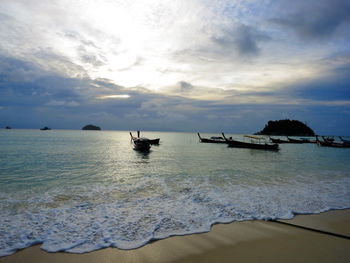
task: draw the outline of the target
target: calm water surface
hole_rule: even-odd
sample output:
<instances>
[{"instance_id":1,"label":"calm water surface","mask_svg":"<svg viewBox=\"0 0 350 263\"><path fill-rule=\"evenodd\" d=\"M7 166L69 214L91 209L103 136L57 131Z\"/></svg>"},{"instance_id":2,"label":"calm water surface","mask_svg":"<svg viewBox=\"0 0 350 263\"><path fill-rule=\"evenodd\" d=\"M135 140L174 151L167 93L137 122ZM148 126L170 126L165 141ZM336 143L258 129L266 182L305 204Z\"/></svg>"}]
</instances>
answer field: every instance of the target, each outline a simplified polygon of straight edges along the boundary
<instances>
[{"instance_id":1,"label":"calm water surface","mask_svg":"<svg viewBox=\"0 0 350 263\"><path fill-rule=\"evenodd\" d=\"M116 247L126 249L139 247L154 239L161 239L169 236L208 231L213 223L259 219L292 218L295 213L318 213L324 210L350 208L350 149L339 149L320 147L314 144L282 144L279 152L229 148L225 145L200 144L195 133L144 132L144 136L151 138L161 138L161 145L152 147L149 153L140 153L132 149L128 132L114 131L74 131L0 130L0 256L8 255L19 249L42 242L42 248L48 251L62 251L81 253L105 247ZM203 138L218 134L202 134Z\"/></svg>"}]
</instances>

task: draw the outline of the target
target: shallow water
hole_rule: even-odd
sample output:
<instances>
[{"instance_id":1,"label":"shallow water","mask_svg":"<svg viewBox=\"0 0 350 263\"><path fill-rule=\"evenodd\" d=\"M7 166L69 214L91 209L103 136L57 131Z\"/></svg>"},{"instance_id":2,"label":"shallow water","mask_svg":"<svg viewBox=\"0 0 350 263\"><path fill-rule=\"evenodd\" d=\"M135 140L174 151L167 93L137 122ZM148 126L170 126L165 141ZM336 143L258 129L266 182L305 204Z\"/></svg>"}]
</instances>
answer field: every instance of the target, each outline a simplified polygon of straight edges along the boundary
<instances>
[{"instance_id":1,"label":"shallow water","mask_svg":"<svg viewBox=\"0 0 350 263\"><path fill-rule=\"evenodd\" d=\"M151 138L161 138L161 144L153 147L148 154L136 152L132 148L128 131L73 131L1 130L0 138L0 255L4 256L33 244L42 243L42 248L48 251L63 251L81 253L111 246L126 249L139 247L154 239L161 239L169 236L208 231L213 223L260 219L291 218L296 213L317 213L325 210L350 208L350 149L342 149L319 147L315 144L281 144L279 152L258 150L229 148L225 145L199 143L195 133L144 132L144 136ZM203 138L217 134L202 134Z\"/></svg>"}]
</instances>

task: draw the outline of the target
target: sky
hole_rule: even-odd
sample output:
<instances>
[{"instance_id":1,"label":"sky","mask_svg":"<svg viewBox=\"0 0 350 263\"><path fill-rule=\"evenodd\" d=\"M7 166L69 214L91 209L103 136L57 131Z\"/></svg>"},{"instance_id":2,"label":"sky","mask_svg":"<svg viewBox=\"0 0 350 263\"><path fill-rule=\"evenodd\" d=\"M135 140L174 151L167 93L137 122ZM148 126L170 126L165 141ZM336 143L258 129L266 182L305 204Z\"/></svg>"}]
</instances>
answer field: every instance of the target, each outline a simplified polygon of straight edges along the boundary
<instances>
[{"instance_id":1,"label":"sky","mask_svg":"<svg viewBox=\"0 0 350 263\"><path fill-rule=\"evenodd\" d=\"M350 135L350 1L342 0L135 0L0 0L0 126L5 127L38 129L46 125L55 129L79 129L89 123L100 126L104 130L132 130L253 133L261 130L269 120L290 119L300 120L308 125L318 134Z\"/></svg>"}]
</instances>

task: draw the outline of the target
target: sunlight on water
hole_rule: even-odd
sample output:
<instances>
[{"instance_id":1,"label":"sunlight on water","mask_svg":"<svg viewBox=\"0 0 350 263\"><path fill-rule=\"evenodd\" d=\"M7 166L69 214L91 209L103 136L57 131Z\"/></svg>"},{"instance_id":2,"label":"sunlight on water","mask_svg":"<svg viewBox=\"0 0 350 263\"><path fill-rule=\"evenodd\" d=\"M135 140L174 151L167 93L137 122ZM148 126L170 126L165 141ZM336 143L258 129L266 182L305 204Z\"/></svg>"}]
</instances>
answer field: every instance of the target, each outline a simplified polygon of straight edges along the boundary
<instances>
[{"instance_id":1,"label":"sunlight on water","mask_svg":"<svg viewBox=\"0 0 350 263\"><path fill-rule=\"evenodd\" d=\"M104 131L66 131L2 130L0 134L0 206L2 213L0 217L0 255L10 254L18 249L37 243L43 243L42 247L48 251L86 252L104 247L136 248L155 238L162 238L172 235L208 231L212 223L255 219L290 218L296 213L316 213L331 209L350 208L350 149L323 148L313 144L290 144L280 145L281 150L277 152L229 148L224 144L199 144L197 134L188 133L144 132L144 136L151 138L161 138L161 145L152 147L149 153L138 152L132 149L128 132ZM202 134L208 138L212 134Z\"/></svg>"}]
</instances>

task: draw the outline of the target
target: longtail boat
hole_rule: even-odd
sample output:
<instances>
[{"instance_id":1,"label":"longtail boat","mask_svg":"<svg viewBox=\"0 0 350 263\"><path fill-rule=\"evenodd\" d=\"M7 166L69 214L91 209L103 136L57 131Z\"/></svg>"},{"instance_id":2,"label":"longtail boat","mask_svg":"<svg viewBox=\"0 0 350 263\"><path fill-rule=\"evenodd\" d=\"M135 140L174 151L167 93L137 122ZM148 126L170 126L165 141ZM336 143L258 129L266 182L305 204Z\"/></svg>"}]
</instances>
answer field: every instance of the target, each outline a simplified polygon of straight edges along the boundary
<instances>
[{"instance_id":1,"label":"longtail boat","mask_svg":"<svg viewBox=\"0 0 350 263\"><path fill-rule=\"evenodd\" d=\"M145 138L148 139L150 144L153 145L159 145L160 141L160 138L152 139ZM137 138L140 138L140 131L137 131Z\"/></svg>"},{"instance_id":2,"label":"longtail boat","mask_svg":"<svg viewBox=\"0 0 350 263\"><path fill-rule=\"evenodd\" d=\"M156 138L158 139L149 139L151 145L159 145L160 141L160 138Z\"/></svg>"},{"instance_id":3,"label":"longtail boat","mask_svg":"<svg viewBox=\"0 0 350 263\"><path fill-rule=\"evenodd\" d=\"M130 131L131 141L133 145L134 150L141 151L149 151L151 147L151 144L149 139L147 138L139 137L139 130L138 133L138 137L134 137Z\"/></svg>"},{"instance_id":4,"label":"longtail boat","mask_svg":"<svg viewBox=\"0 0 350 263\"><path fill-rule=\"evenodd\" d=\"M247 142L235 140L230 137L229 139L226 138L223 132L222 134L224 138L228 144L229 147L244 148L256 149L269 150L279 150L279 145L276 143L271 144L266 142L265 138L256 136L246 135L243 137L250 138L251 140L251 142ZM265 140L264 142L260 142L263 140Z\"/></svg>"},{"instance_id":5,"label":"longtail boat","mask_svg":"<svg viewBox=\"0 0 350 263\"><path fill-rule=\"evenodd\" d=\"M277 144L285 143L289 143L289 141L288 140L284 140L277 138L272 138L270 135L269 138L273 143L279 143Z\"/></svg>"},{"instance_id":6,"label":"longtail boat","mask_svg":"<svg viewBox=\"0 0 350 263\"><path fill-rule=\"evenodd\" d=\"M308 138L300 138L300 140L304 143L316 143L316 140L311 140Z\"/></svg>"},{"instance_id":7,"label":"longtail boat","mask_svg":"<svg viewBox=\"0 0 350 263\"><path fill-rule=\"evenodd\" d=\"M304 143L304 141L300 139L294 139L287 136L287 138L290 144L291 143Z\"/></svg>"},{"instance_id":8,"label":"longtail boat","mask_svg":"<svg viewBox=\"0 0 350 263\"><path fill-rule=\"evenodd\" d=\"M199 141L203 143L227 143L225 139L222 137L216 137L214 136L209 138L211 139L206 138L202 138L198 132L197 134L199 138Z\"/></svg>"},{"instance_id":9,"label":"longtail boat","mask_svg":"<svg viewBox=\"0 0 350 263\"><path fill-rule=\"evenodd\" d=\"M316 143L320 146L328 147L339 148L350 148L350 145L346 145L344 142L340 143L341 142L335 142L333 138L329 139L323 136L322 135L323 141L319 139L317 135L316 136Z\"/></svg>"},{"instance_id":10,"label":"longtail boat","mask_svg":"<svg viewBox=\"0 0 350 263\"><path fill-rule=\"evenodd\" d=\"M339 137L341 141L342 141L344 145L346 145L350 146L350 140L343 139L340 135Z\"/></svg>"}]
</instances>

